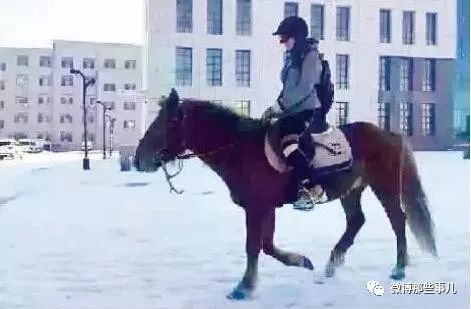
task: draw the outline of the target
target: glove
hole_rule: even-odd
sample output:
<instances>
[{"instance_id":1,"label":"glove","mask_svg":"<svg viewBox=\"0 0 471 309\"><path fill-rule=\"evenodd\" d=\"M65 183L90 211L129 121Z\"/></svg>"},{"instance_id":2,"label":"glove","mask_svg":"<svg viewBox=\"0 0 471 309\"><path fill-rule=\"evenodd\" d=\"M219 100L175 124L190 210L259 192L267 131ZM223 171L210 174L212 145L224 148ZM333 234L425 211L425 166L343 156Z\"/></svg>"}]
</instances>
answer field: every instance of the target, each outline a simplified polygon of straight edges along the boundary
<instances>
[{"instance_id":1,"label":"glove","mask_svg":"<svg viewBox=\"0 0 471 309\"><path fill-rule=\"evenodd\" d=\"M273 118L278 118L281 114L282 112L277 103L274 105L269 107L262 115L262 121L267 122L268 122Z\"/></svg>"}]
</instances>

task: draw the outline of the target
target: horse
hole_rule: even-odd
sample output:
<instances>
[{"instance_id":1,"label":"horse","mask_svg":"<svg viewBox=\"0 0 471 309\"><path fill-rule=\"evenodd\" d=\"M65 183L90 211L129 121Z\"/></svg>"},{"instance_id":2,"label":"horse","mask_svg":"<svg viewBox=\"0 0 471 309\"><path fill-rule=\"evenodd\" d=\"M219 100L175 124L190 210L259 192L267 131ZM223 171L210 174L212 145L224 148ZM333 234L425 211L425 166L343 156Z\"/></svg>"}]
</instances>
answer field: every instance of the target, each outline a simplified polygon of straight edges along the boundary
<instances>
[{"instance_id":1,"label":"horse","mask_svg":"<svg viewBox=\"0 0 471 309\"><path fill-rule=\"evenodd\" d=\"M280 173L268 162L264 148L266 137L271 125L261 120L242 116L220 105L196 99L181 100L173 88L170 95L161 101L161 108L156 118L151 124L136 148L133 164L138 172L153 172L162 167L168 176L165 167L167 163L196 156L221 177L228 187L233 202L244 209L246 230L246 270L241 280L227 297L231 299L243 299L251 297L257 285L258 259L261 251L288 266L295 266L313 270L313 263L303 255L281 249L274 244L275 220L275 209L293 201L289 193L294 184L289 172ZM405 226L407 222L419 244L423 249L437 256L434 234L434 226L420 179L411 147L401 135L383 130L372 124L364 122L356 122L340 126L351 147L353 160L352 167L333 182L322 184L330 192L329 200L339 199L346 216L346 230L331 251L325 270L325 277L332 277L337 267L343 264L347 250L352 246L355 237L365 222L365 217L361 207L360 198L365 188L370 187L384 208L396 237L396 264L389 277L403 280L408 259Z\"/></svg>"}]
</instances>

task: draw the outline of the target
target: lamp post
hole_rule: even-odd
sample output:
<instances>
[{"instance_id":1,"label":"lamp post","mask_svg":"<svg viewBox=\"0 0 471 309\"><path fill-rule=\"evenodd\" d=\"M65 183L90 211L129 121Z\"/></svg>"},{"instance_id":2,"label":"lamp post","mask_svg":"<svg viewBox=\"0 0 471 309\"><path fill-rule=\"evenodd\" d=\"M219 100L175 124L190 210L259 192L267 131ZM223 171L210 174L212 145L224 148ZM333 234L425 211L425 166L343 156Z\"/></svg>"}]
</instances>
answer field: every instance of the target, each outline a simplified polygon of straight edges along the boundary
<instances>
[{"instance_id":1,"label":"lamp post","mask_svg":"<svg viewBox=\"0 0 471 309\"><path fill-rule=\"evenodd\" d=\"M114 130L114 126L116 119L116 118L109 115L105 115L108 116L109 121L110 125L109 130L110 128L109 139L109 156L111 159L112 154L113 134Z\"/></svg>"},{"instance_id":2,"label":"lamp post","mask_svg":"<svg viewBox=\"0 0 471 309\"><path fill-rule=\"evenodd\" d=\"M106 159L106 112L112 110L112 107L107 106L106 103L99 100L96 101L96 103L101 105L103 109L103 159Z\"/></svg>"},{"instance_id":3,"label":"lamp post","mask_svg":"<svg viewBox=\"0 0 471 309\"><path fill-rule=\"evenodd\" d=\"M78 75L82 78L83 92L83 96L82 100L83 104L83 115L84 137L84 151L83 166L83 170L89 170L90 168L90 162L88 156L88 147L87 124L87 119L86 96L86 92L87 88L95 84L95 79L93 78L88 78L79 70L71 68L70 71L71 74Z\"/></svg>"}]
</instances>

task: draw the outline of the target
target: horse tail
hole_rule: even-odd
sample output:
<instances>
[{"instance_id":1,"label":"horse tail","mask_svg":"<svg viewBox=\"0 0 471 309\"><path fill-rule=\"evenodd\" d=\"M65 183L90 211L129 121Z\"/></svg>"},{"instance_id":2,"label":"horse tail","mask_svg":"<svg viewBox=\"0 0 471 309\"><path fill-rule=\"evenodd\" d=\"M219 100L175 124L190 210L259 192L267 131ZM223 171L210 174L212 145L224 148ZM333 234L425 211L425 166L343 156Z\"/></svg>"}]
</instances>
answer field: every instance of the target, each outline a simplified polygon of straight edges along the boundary
<instances>
[{"instance_id":1,"label":"horse tail","mask_svg":"<svg viewBox=\"0 0 471 309\"><path fill-rule=\"evenodd\" d=\"M428 206L428 202L421 183L413 153L409 144L403 140L402 154L401 179L401 200L406 216L408 224L417 241L421 248L429 252L435 256L437 256L436 244L434 234L434 224Z\"/></svg>"}]
</instances>

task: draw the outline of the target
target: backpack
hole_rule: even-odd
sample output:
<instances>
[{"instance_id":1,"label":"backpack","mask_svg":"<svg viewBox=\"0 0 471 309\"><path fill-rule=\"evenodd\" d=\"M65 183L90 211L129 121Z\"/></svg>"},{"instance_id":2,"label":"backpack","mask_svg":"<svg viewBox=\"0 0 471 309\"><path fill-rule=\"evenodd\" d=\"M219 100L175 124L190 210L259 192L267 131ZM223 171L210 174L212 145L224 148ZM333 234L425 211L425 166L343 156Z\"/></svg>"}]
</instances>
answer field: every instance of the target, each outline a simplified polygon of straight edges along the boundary
<instances>
[{"instance_id":1,"label":"backpack","mask_svg":"<svg viewBox=\"0 0 471 309\"><path fill-rule=\"evenodd\" d=\"M332 105L334 98L334 86L331 80L331 73L328 61L321 59L322 69L319 83L315 85L317 93L318 98L321 104L321 107L325 115L328 113Z\"/></svg>"}]
</instances>

